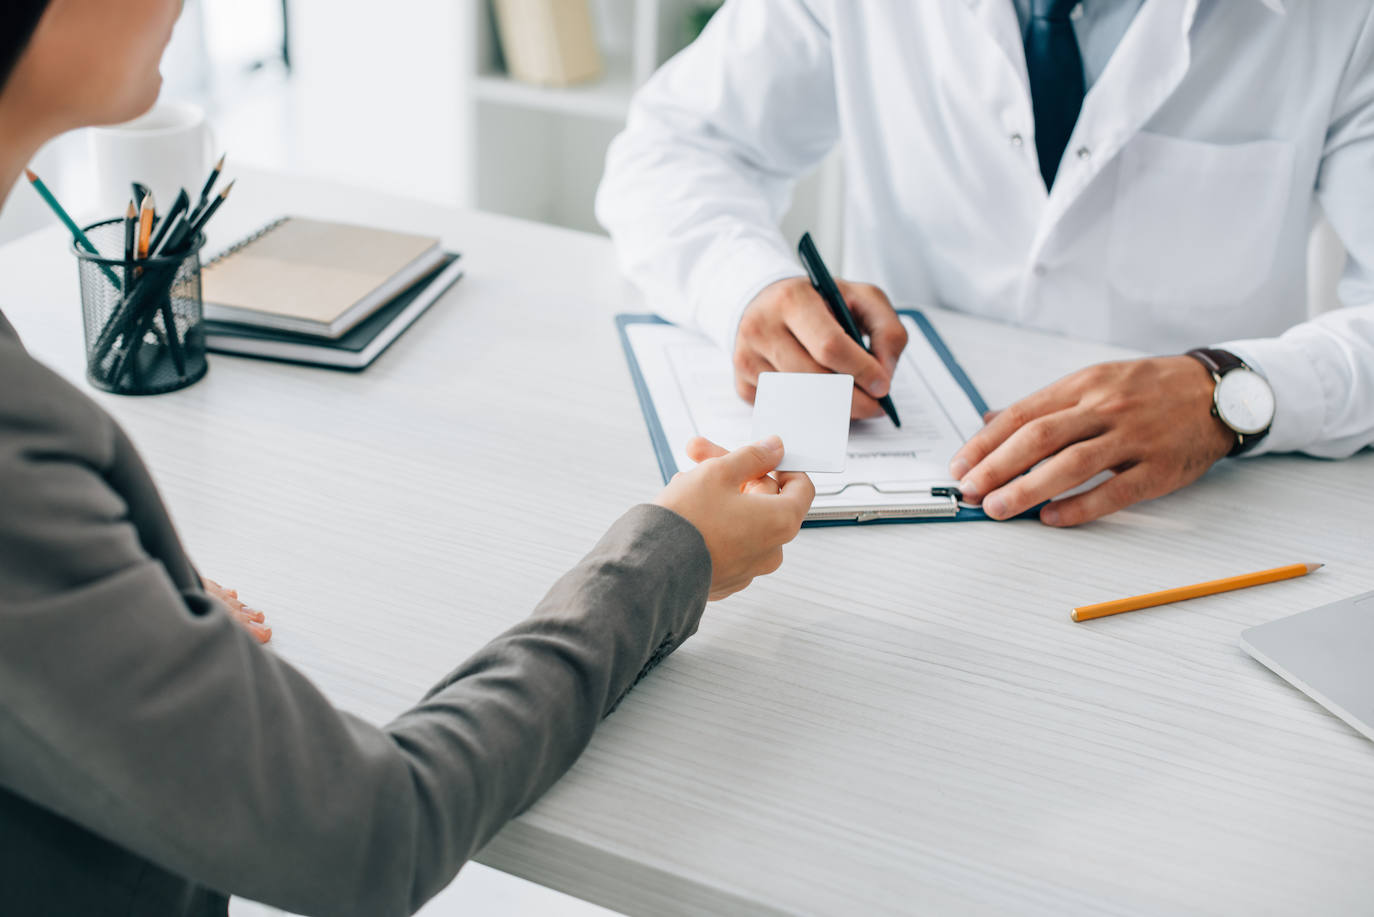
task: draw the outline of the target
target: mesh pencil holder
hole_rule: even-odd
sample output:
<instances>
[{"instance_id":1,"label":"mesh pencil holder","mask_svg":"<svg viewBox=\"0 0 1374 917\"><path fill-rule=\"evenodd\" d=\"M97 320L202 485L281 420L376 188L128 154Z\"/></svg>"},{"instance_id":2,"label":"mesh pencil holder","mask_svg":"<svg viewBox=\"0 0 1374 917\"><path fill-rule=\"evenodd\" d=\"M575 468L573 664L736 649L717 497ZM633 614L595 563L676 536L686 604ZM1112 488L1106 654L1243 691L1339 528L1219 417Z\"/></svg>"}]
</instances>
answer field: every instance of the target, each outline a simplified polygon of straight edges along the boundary
<instances>
[{"instance_id":1,"label":"mesh pencil holder","mask_svg":"<svg viewBox=\"0 0 1374 917\"><path fill-rule=\"evenodd\" d=\"M127 395L162 394L189 386L205 375L207 367L199 252L205 242L203 234L196 237L188 253L133 261L93 255L74 243L73 250L78 262L86 352L87 377L91 384L108 392ZM86 227L84 232L98 251L123 251L124 219L111 219Z\"/></svg>"}]
</instances>

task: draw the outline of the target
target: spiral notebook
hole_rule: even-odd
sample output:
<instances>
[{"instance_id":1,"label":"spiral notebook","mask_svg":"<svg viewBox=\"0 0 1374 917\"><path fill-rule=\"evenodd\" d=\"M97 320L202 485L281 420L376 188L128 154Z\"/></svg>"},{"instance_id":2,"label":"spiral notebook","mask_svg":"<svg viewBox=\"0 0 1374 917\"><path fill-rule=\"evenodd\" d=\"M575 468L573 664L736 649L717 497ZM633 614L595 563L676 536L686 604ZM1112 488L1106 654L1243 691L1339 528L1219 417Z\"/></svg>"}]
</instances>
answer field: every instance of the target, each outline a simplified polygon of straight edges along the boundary
<instances>
[{"instance_id":1,"label":"spiral notebook","mask_svg":"<svg viewBox=\"0 0 1374 917\"><path fill-rule=\"evenodd\" d=\"M446 258L437 238L342 223L287 216L274 221L211 260L202 268L202 293L206 319L330 339L338 338L440 265Z\"/></svg>"},{"instance_id":2,"label":"spiral notebook","mask_svg":"<svg viewBox=\"0 0 1374 917\"><path fill-rule=\"evenodd\" d=\"M238 324L206 320L203 324L207 348L215 352L357 371L367 367L434 304L462 276L463 270L458 254L446 254L440 268L394 298L337 339L295 334Z\"/></svg>"},{"instance_id":3,"label":"spiral notebook","mask_svg":"<svg viewBox=\"0 0 1374 917\"><path fill-rule=\"evenodd\" d=\"M961 502L957 482L949 477L948 464L955 451L980 428L987 405L927 318L918 311L900 311L910 341L899 362L890 392L904 424L898 429L885 417L852 422L845 471L811 475L818 494L806 519L807 526L876 522L961 521L987 518L981 509ZM684 449L690 437L702 435L730 449L750 441L752 410L736 393L730 358L703 337L652 315L621 315L617 317L622 342L664 480L693 466Z\"/></svg>"}]
</instances>

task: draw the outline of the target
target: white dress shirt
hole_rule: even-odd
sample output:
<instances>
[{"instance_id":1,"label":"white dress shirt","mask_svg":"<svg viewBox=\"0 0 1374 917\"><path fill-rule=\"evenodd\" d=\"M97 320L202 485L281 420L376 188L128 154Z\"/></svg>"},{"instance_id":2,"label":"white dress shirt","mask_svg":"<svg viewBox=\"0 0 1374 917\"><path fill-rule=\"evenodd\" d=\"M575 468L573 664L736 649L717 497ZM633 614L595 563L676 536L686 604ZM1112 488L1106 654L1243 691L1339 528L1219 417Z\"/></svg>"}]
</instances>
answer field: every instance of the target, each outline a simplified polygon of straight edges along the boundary
<instances>
[{"instance_id":1,"label":"white dress shirt","mask_svg":"<svg viewBox=\"0 0 1374 917\"><path fill-rule=\"evenodd\" d=\"M731 351L741 313L761 288L803 272L777 227L795 181L839 144L845 167L845 257L841 276L879 284L897 303L934 304L1011 323L1168 354L1207 345L1228 347L1269 378L1278 402L1272 431L1255 452L1298 450L1338 458L1374 442L1374 36L1369 0L1282 3L1278 0L1151 0L1139 8L1088 94L1049 194L1038 172L1031 101L1016 12L1010 0L729 0L695 43L664 66L635 97L626 130L611 146L596 211L615 241L624 269L667 319L699 328ZM1307 322L1305 251L1319 202L1351 255L1339 289L1342 308Z\"/></svg>"}]
</instances>

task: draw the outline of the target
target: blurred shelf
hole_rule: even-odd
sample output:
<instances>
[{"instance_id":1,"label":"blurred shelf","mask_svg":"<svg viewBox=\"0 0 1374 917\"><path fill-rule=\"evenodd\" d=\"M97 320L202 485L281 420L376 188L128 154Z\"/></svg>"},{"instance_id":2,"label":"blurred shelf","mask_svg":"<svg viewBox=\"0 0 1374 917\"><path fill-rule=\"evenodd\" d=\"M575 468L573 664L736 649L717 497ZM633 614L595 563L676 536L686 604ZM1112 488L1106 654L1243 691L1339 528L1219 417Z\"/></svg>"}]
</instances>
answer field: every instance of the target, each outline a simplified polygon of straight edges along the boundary
<instances>
[{"instance_id":1,"label":"blurred shelf","mask_svg":"<svg viewBox=\"0 0 1374 917\"><path fill-rule=\"evenodd\" d=\"M564 87L542 86L520 82L501 72L485 72L477 76L473 90L475 98L481 102L620 122L625 119L634 90L630 60L622 57L606 57L604 74L595 81Z\"/></svg>"}]
</instances>

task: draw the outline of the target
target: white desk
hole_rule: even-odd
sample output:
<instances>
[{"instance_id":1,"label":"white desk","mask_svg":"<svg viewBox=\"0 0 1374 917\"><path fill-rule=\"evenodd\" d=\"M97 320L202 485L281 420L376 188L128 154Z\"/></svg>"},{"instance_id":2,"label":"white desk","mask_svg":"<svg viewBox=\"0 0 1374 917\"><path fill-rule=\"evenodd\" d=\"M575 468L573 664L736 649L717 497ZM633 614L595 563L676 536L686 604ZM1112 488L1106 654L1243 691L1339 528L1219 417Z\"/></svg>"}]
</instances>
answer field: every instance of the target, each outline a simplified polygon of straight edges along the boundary
<instances>
[{"instance_id":1,"label":"white desk","mask_svg":"<svg viewBox=\"0 0 1374 917\"><path fill-rule=\"evenodd\" d=\"M1245 656L1236 643L1241 628L1374 587L1374 453L1338 464L1283 456L1226 464L1186 491L1077 530L1055 531L1034 523L884 526L803 531L781 572L708 612L698 635L633 692L564 781L482 852L481 861L632 914L1155 913L1368 913L1374 896L1374 746ZM610 317L646 307L617 276L608 242L592 236L261 174L245 174L218 227L222 242L282 208L437 232L467 257L467 279L361 376L216 356L205 380L178 394L140 400L97 395L140 443L200 567L269 612L277 648L345 706L381 723L404 708L451 666L524 613L626 506L650 497L661 484ZM0 248L0 303L38 356L78 379L82 365L75 266L56 228ZM1002 404L1066 371L1121 352L934 312L932 318L992 404ZM1327 568L1307 578L1075 626L1067 612L1075 604L1301 560L1325 560Z\"/></svg>"}]
</instances>

